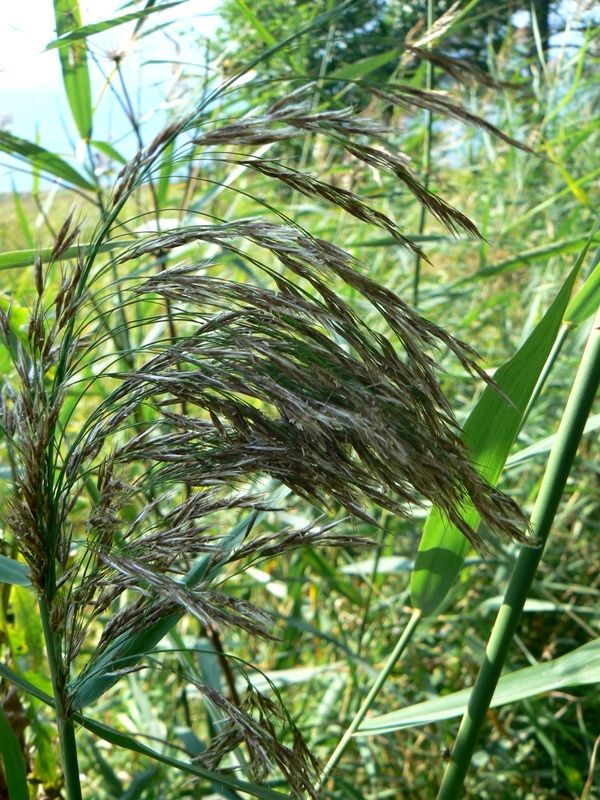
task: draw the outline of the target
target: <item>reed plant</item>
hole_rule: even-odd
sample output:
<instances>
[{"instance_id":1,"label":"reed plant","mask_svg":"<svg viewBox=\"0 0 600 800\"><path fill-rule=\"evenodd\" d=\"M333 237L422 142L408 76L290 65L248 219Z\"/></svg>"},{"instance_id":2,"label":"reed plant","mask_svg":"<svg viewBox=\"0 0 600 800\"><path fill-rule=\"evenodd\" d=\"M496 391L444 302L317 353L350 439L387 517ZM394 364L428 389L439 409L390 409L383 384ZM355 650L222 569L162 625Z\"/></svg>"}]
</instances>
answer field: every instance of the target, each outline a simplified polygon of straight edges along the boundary
<instances>
[{"instance_id":1,"label":"reed plant","mask_svg":"<svg viewBox=\"0 0 600 800\"><path fill-rule=\"evenodd\" d=\"M395 147L378 105L470 123L531 155L530 148L450 97L394 79L383 87L360 83L373 100L367 113L319 95L319 82L294 77L279 85L280 99L269 97L261 80L242 81L264 56L221 83L207 82L202 98L190 113L171 121L123 167L110 188L35 145L4 133L2 147L84 195L99 216L92 231L83 233L78 211L66 214L49 249L5 254L3 267L29 269L28 318L23 328L18 297L0 311L6 369L0 413L11 486L5 506L2 578L14 587L2 613L24 593L36 599L48 679L27 671L10 635L0 672L32 705L52 708L61 752L57 762L69 800L92 791L80 758L95 760L104 776L116 776L99 748L102 741L143 756L156 766L139 784L149 797L160 795L158 769L175 768L181 797L192 779L194 796L316 797L335 790L335 768L353 734L369 734L361 725L418 625L442 604L471 548L489 556L502 540L524 546L522 559L537 559L545 535L496 485L566 313L586 249L553 304L512 361L490 378L472 347L416 312L333 236L308 228L315 209L328 208L328 218L377 228L412 260L428 263L422 248L375 199L295 158L308 141L398 186L451 234L480 235L471 219L422 183ZM273 616L244 590L243 577L308 552L325 569L329 553L373 546L380 530L425 504L432 509L414 565L411 622L324 770L268 675L262 691L248 653L261 663L263 642L278 641ZM141 678L174 687L176 674L194 698L181 753L175 741L145 744L143 735L118 728L106 709ZM58 42L75 124L90 143L92 116L86 92L86 31L73 13ZM443 350L457 369L486 386L462 431L441 384L435 355ZM6 784L11 800L29 796L17 713L1 713ZM454 75L466 66L417 46L411 52ZM597 293L595 272L582 291L577 322L586 320ZM306 217L293 213L300 195L313 209ZM590 405L577 411L580 435ZM305 32L332 21L326 14ZM207 721L200 726L195 716L202 707Z\"/></svg>"}]
</instances>

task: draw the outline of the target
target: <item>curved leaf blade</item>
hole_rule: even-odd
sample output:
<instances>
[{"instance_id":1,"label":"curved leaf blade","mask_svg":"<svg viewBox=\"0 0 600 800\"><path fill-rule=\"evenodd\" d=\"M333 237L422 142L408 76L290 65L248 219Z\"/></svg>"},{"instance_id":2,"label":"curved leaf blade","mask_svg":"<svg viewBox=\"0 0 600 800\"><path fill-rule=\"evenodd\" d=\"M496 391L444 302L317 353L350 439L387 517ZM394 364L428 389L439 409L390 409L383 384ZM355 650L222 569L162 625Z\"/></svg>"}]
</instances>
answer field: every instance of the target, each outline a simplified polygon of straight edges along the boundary
<instances>
[{"instance_id":1,"label":"curved leaf blade","mask_svg":"<svg viewBox=\"0 0 600 800\"><path fill-rule=\"evenodd\" d=\"M22 751L16 736L10 725L1 705L0 706L0 752L3 761L9 800L29 800L29 796L26 771Z\"/></svg>"},{"instance_id":2,"label":"curved leaf blade","mask_svg":"<svg viewBox=\"0 0 600 800\"><path fill-rule=\"evenodd\" d=\"M14 585L18 585L26 587L31 585L27 565L6 556L0 555L0 583Z\"/></svg>"},{"instance_id":3,"label":"curved leaf blade","mask_svg":"<svg viewBox=\"0 0 600 800\"><path fill-rule=\"evenodd\" d=\"M551 661L536 664L503 676L498 684L490 707L498 707L562 688L593 684L600 681L600 638L573 650L567 654ZM410 707L368 719L361 726L356 735L362 736L389 733L405 728L423 725L462 716L467 707L471 689L469 688L414 705Z\"/></svg>"},{"instance_id":4,"label":"curved leaf blade","mask_svg":"<svg viewBox=\"0 0 600 800\"><path fill-rule=\"evenodd\" d=\"M11 134L6 131L0 131L0 150L27 163L32 171L41 170L52 176L82 189L91 191L95 189L94 185L90 182L76 170L56 154L47 150L41 146Z\"/></svg>"},{"instance_id":5,"label":"curved leaf blade","mask_svg":"<svg viewBox=\"0 0 600 800\"><path fill-rule=\"evenodd\" d=\"M596 313L596 311L600 305L600 256L597 256L594 268L577 294L570 303L565 314L565 324L575 328L580 325Z\"/></svg>"},{"instance_id":6,"label":"curved leaf blade","mask_svg":"<svg viewBox=\"0 0 600 800\"><path fill-rule=\"evenodd\" d=\"M43 262L50 260L53 250L52 248L34 248L15 251L10 251L0 254L0 271L32 266L36 257L39 256ZM67 248L54 260L59 261L72 259L76 258L80 251L85 252L90 247L90 243L83 242ZM135 244L135 240L118 240L111 241L110 240L102 243L98 248L98 252L109 253L115 250L119 250L124 246L130 246Z\"/></svg>"},{"instance_id":7,"label":"curved leaf blade","mask_svg":"<svg viewBox=\"0 0 600 800\"><path fill-rule=\"evenodd\" d=\"M512 403L508 404L504 397L488 386L463 427L463 439L469 449L472 459L488 482L494 485L498 480L517 434L536 384L557 337L575 282L592 240L592 234L550 308L517 353L496 372L495 381ZM425 524L411 580L412 605L426 614L432 614L441 603L455 581L470 547L463 534L434 507ZM479 524L479 515L472 504L465 503L463 517L474 528Z\"/></svg>"},{"instance_id":8,"label":"curved leaf blade","mask_svg":"<svg viewBox=\"0 0 600 800\"><path fill-rule=\"evenodd\" d=\"M90 77L88 68L87 49L85 40L76 40L59 52L64 88L74 121L81 138L87 141L91 137L93 118ZM79 0L54 0L54 9L57 34L60 36L76 28L81 26L81 16L79 4Z\"/></svg>"},{"instance_id":9,"label":"curved leaf blade","mask_svg":"<svg viewBox=\"0 0 600 800\"><path fill-rule=\"evenodd\" d=\"M129 13L95 23L85 25L81 25L81 21L80 17L77 27L63 31L59 31L59 36L48 44L45 49L47 50L56 49L63 49L75 42L80 42L90 36L99 33L135 20L139 20L151 14L169 9L178 6L188 0L176 0L173 2L165 3L161 5L149 7L139 11Z\"/></svg>"},{"instance_id":10,"label":"curved leaf blade","mask_svg":"<svg viewBox=\"0 0 600 800\"><path fill-rule=\"evenodd\" d=\"M184 772L209 780L217 790L221 787L228 787L242 791L261 800L285 800L288 796L265 787L235 778L230 775L204 769L191 763L167 756L141 743L134 737L95 720L82 716L80 719L83 726L100 738L121 748L142 754L153 760L178 769ZM79 719L79 714L74 716Z\"/></svg>"}]
</instances>

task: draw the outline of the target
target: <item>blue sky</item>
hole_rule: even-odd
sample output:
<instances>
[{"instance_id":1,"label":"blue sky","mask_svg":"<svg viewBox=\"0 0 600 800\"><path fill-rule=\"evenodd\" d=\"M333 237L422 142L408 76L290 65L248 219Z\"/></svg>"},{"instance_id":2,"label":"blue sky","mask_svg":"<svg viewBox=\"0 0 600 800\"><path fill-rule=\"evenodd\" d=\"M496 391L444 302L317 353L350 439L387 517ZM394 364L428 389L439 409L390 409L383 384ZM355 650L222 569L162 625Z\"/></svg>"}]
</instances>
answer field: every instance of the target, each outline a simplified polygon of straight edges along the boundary
<instances>
[{"instance_id":1,"label":"blue sky","mask_svg":"<svg viewBox=\"0 0 600 800\"><path fill-rule=\"evenodd\" d=\"M76 136L64 94L57 50L43 52L46 46L55 36L52 0L16 0L3 5L0 27L0 126L25 139L35 140L52 151L71 157L77 150ZM175 75L170 64L147 64L148 61L177 59L188 63L192 72L196 63L200 72L202 59L201 37L212 35L218 20L214 12L219 0L186 0L179 7L152 16L147 28L172 20L174 24L165 32L157 32L130 47L123 63L129 89L150 137L164 123L168 109L167 97ZM102 92L103 82L101 70L90 63L94 100L100 99L95 121L94 138L117 144L127 157L136 148L128 125L114 97ZM108 53L127 47L134 22L89 38L89 43L102 69L109 71L111 64ZM122 10L123 0L79 0L84 24L115 17L132 9ZM27 190L30 180L9 168L0 153L0 192L10 191L12 181L20 190Z\"/></svg>"}]
</instances>

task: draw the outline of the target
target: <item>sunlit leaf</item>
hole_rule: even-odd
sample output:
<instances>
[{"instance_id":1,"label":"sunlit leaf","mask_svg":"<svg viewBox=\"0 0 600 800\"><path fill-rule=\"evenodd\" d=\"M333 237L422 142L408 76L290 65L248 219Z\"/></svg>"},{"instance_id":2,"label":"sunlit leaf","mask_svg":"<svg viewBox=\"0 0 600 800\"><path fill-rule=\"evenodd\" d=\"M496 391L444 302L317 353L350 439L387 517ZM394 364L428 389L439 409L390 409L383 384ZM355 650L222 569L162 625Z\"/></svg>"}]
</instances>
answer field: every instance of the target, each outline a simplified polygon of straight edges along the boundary
<instances>
[{"instance_id":1,"label":"sunlit leaf","mask_svg":"<svg viewBox=\"0 0 600 800\"><path fill-rule=\"evenodd\" d=\"M496 707L568 687L592 684L600 682L600 639L597 639L559 658L534 665L511 673L500 678L490 707ZM472 689L466 689L379 716L373 717L363 722L357 735L369 735L389 733L405 728L434 723L464 715Z\"/></svg>"},{"instance_id":2,"label":"sunlit leaf","mask_svg":"<svg viewBox=\"0 0 600 800\"><path fill-rule=\"evenodd\" d=\"M0 150L27 163L32 170L40 170L78 188L89 190L95 190L94 185L60 157L38 145L4 131L0 131Z\"/></svg>"},{"instance_id":3,"label":"sunlit leaf","mask_svg":"<svg viewBox=\"0 0 600 800\"><path fill-rule=\"evenodd\" d=\"M87 48L85 41L78 40L70 43L68 47L61 49L59 54L65 91L71 112L78 131L82 139L89 140L92 130L93 119L90 78L88 69ZM54 0L54 10L57 34L61 36L81 26L81 16L79 4L79 0Z\"/></svg>"},{"instance_id":4,"label":"sunlit leaf","mask_svg":"<svg viewBox=\"0 0 600 800\"><path fill-rule=\"evenodd\" d=\"M573 287L591 243L590 237L554 302L518 352L495 373L494 379L510 401L488 386L463 427L463 437L476 464L485 478L493 485L497 482L519 429L530 398L559 331ZM438 509L434 506L425 524L411 581L413 606L430 615L440 604L455 581L470 547L469 543L456 527L448 521ZM471 503L465 503L462 514L471 526L478 527L479 514Z\"/></svg>"},{"instance_id":5,"label":"sunlit leaf","mask_svg":"<svg viewBox=\"0 0 600 800\"><path fill-rule=\"evenodd\" d=\"M600 258L597 257L594 268L579 291L570 303L565 314L564 324L575 327L581 324L595 314L600 304Z\"/></svg>"},{"instance_id":6,"label":"sunlit leaf","mask_svg":"<svg viewBox=\"0 0 600 800\"><path fill-rule=\"evenodd\" d=\"M366 57L348 64L342 65L327 75L327 79L353 80L357 80L361 79L399 57L400 51L395 48L375 55Z\"/></svg>"},{"instance_id":7,"label":"sunlit leaf","mask_svg":"<svg viewBox=\"0 0 600 800\"><path fill-rule=\"evenodd\" d=\"M81 25L80 19L77 27L69 30L61 35L46 46L46 50L66 47L73 42L78 42L90 36L132 21L141 19L155 13L167 10L187 2L187 0L177 0L173 2L166 3L116 17L87 25Z\"/></svg>"}]
</instances>

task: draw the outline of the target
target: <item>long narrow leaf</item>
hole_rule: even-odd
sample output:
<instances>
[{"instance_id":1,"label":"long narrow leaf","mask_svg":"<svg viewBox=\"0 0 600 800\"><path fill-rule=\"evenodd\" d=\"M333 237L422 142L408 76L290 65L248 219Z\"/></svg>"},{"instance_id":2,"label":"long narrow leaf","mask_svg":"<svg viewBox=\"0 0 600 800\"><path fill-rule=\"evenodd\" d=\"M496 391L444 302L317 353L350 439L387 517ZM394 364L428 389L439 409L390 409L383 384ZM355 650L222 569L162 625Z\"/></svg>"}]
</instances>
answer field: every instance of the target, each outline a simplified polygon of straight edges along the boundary
<instances>
[{"instance_id":1,"label":"long narrow leaf","mask_svg":"<svg viewBox=\"0 0 600 800\"><path fill-rule=\"evenodd\" d=\"M30 267L34 262L36 257L39 256L43 262L51 258L53 249L49 248L35 249L30 249L14 251L10 251L0 254L0 271L20 268L25 267ZM114 240L104 242L98 246L98 252L111 252L120 249L124 246L134 245L134 240ZM76 258L80 250L84 252L89 247L89 243L81 242L83 243L66 248L55 260L59 261L72 259Z\"/></svg>"},{"instance_id":2,"label":"long narrow leaf","mask_svg":"<svg viewBox=\"0 0 600 800\"><path fill-rule=\"evenodd\" d=\"M10 725L3 709L0 704L0 752L3 761L9 800L29 800L29 796L26 771L22 751L16 736Z\"/></svg>"},{"instance_id":3,"label":"long narrow leaf","mask_svg":"<svg viewBox=\"0 0 600 800\"><path fill-rule=\"evenodd\" d=\"M96 662L76 679L71 686L74 706L81 709L89 705L115 684L126 670L132 667L155 648L185 613L181 610L167 616L148 628L133 636L127 635L118 637ZM192 588L203 580L208 580L218 572L219 563L211 563L209 556L204 556L199 559L183 580L187 587ZM244 538L252 525L260 515L252 514L240 522L221 542L223 553L233 550Z\"/></svg>"},{"instance_id":4,"label":"long narrow leaf","mask_svg":"<svg viewBox=\"0 0 600 800\"><path fill-rule=\"evenodd\" d=\"M78 131L82 139L87 140L91 137L93 117L91 94L91 85L88 67L87 48L85 40L78 40L71 43L65 48L60 50L59 54L65 91L71 112ZM81 15L79 5L79 0L54 0L54 9L57 35L61 36L81 26Z\"/></svg>"},{"instance_id":5,"label":"long narrow leaf","mask_svg":"<svg viewBox=\"0 0 600 800\"><path fill-rule=\"evenodd\" d=\"M327 75L327 79L354 80L361 79L395 59L399 58L401 52L396 48L371 56L366 57L348 64L344 64Z\"/></svg>"},{"instance_id":6,"label":"long narrow leaf","mask_svg":"<svg viewBox=\"0 0 600 800\"><path fill-rule=\"evenodd\" d=\"M550 244L530 249L502 261L487 265L471 275L467 275L454 283L452 287L455 287L475 281L490 278L522 267L528 264L548 261L550 257L577 252L588 241L588 236L582 236L574 238L555 242ZM596 239L596 244L600 243Z\"/></svg>"},{"instance_id":7,"label":"long narrow leaf","mask_svg":"<svg viewBox=\"0 0 600 800\"><path fill-rule=\"evenodd\" d=\"M10 155L25 161L32 170L40 170L61 180L85 190L95 190L94 185L61 158L55 154L36 144L11 134L6 131L0 131L0 150Z\"/></svg>"},{"instance_id":8,"label":"long narrow leaf","mask_svg":"<svg viewBox=\"0 0 600 800\"><path fill-rule=\"evenodd\" d=\"M247 0L234 0L235 3L240 12L248 22L249 22L257 36L259 38L268 46L272 46L276 44L276 39L265 27L246 1Z\"/></svg>"},{"instance_id":9,"label":"long narrow leaf","mask_svg":"<svg viewBox=\"0 0 600 800\"><path fill-rule=\"evenodd\" d=\"M288 796L255 784L238 780L228 775L203 769L193 764L167 756L148 747L140 742L132 736L76 712L73 717L76 722L103 740L122 748L145 755L153 760L206 779L212 782L214 786L222 785L243 791L262 800L281 800ZM38 699L50 707L54 707L53 699L47 694L8 668L0 662L0 674L7 680ZM2 727L0 707L0 752L4 753L4 745L5 737ZM15 800L28 800L28 793L24 795L15 795ZM10 800L14 800L11 794Z\"/></svg>"},{"instance_id":10,"label":"long narrow leaf","mask_svg":"<svg viewBox=\"0 0 600 800\"><path fill-rule=\"evenodd\" d=\"M0 583L4 583L13 585L30 586L29 572L27 566L20 562L6 556L0 555Z\"/></svg>"},{"instance_id":11,"label":"long narrow leaf","mask_svg":"<svg viewBox=\"0 0 600 800\"><path fill-rule=\"evenodd\" d=\"M540 663L511 673L500 678L490 707L496 707L564 688L597 683L600 679L600 639L597 639L554 660ZM368 719L362 725L356 735L371 735L388 733L405 728L434 723L447 719L462 716L467 706L472 689L468 688L396 711Z\"/></svg>"},{"instance_id":12,"label":"long narrow leaf","mask_svg":"<svg viewBox=\"0 0 600 800\"><path fill-rule=\"evenodd\" d=\"M77 27L64 32L46 46L45 50L60 48L64 48L70 45L74 42L79 42L90 36L110 29L123 24L146 17L151 14L169 9L178 6L188 0L175 0L175 1L133 12L95 23L86 25L81 25L80 19Z\"/></svg>"},{"instance_id":13,"label":"long narrow leaf","mask_svg":"<svg viewBox=\"0 0 600 800\"><path fill-rule=\"evenodd\" d=\"M288 796L259 785L239 780L230 776L201 768L191 763L170 757L143 744L134 737L88 717L81 717L81 722L85 728L100 738L117 746L147 756L153 760L208 780L216 787L220 785L233 788L264 800L284 800Z\"/></svg>"},{"instance_id":14,"label":"long narrow leaf","mask_svg":"<svg viewBox=\"0 0 600 800\"><path fill-rule=\"evenodd\" d=\"M474 461L486 479L493 485L497 482L519 429L530 398L559 331L575 282L592 240L591 236L578 257L576 263L548 311L520 349L495 375L495 380L512 404L488 386L464 426L463 435ZM440 604L455 581L470 547L469 543L455 526L448 522L435 506L426 521L411 581L413 606L430 615ZM478 527L480 517L472 504L465 503L463 516L471 526Z\"/></svg>"},{"instance_id":15,"label":"long narrow leaf","mask_svg":"<svg viewBox=\"0 0 600 800\"><path fill-rule=\"evenodd\" d=\"M565 314L564 323L572 327L578 326L594 315L597 309L600 305L600 257L597 256L594 268L579 291L569 305Z\"/></svg>"}]
</instances>

